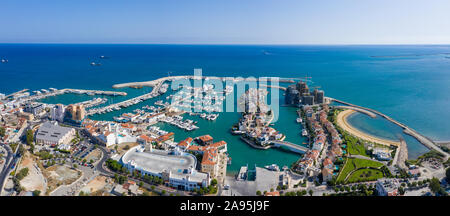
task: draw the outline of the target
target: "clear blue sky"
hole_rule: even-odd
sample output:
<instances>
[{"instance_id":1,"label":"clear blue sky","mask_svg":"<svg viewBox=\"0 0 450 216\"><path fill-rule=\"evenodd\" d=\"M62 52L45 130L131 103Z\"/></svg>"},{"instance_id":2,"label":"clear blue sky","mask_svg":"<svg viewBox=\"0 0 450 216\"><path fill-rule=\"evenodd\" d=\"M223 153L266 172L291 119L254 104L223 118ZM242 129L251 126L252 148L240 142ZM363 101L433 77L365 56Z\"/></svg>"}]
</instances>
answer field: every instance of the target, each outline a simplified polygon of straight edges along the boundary
<instances>
[{"instance_id":1,"label":"clear blue sky","mask_svg":"<svg viewBox=\"0 0 450 216\"><path fill-rule=\"evenodd\" d=\"M127 0L75 0L71 1L59 0L1 0L0 5L0 43L172 43L195 44L450 44L450 1L446 0L239 0L149 0L145 1Z\"/></svg>"}]
</instances>

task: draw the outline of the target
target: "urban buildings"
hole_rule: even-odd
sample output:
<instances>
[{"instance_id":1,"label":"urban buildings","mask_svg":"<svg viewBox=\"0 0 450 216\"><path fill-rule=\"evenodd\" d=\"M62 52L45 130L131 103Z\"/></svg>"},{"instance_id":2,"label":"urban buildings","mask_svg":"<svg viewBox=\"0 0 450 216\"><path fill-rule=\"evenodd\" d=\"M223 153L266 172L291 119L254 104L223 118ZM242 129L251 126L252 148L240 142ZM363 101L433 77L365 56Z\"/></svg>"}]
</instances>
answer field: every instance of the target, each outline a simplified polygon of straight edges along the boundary
<instances>
[{"instance_id":1,"label":"urban buildings","mask_svg":"<svg viewBox=\"0 0 450 216\"><path fill-rule=\"evenodd\" d=\"M120 144L126 142L136 142L137 139L132 133L129 129L131 126L127 124L126 127L123 127L124 124L110 123L105 123L94 121L89 120L84 126L84 131L101 145L108 147L116 144Z\"/></svg>"},{"instance_id":2,"label":"urban buildings","mask_svg":"<svg viewBox=\"0 0 450 216\"><path fill-rule=\"evenodd\" d=\"M136 171L141 174L155 176L162 178L168 186L175 187L180 190L188 190L199 189L202 187L208 187L211 179L208 173L200 172L195 170L197 163L196 157L189 153L171 154L171 152L154 149L150 151L143 151L146 149L142 144L131 149L123 155L120 161L126 168L132 171Z\"/></svg>"},{"instance_id":3,"label":"urban buildings","mask_svg":"<svg viewBox=\"0 0 450 216\"><path fill-rule=\"evenodd\" d=\"M400 188L400 183L395 179L379 179L376 184L376 189L378 193L379 196L399 196L400 194L398 190L399 186Z\"/></svg>"},{"instance_id":4,"label":"urban buildings","mask_svg":"<svg viewBox=\"0 0 450 216\"><path fill-rule=\"evenodd\" d=\"M62 122L64 121L65 109L64 105L60 104L57 104L53 107L52 107L50 112L51 116L51 120L54 121Z\"/></svg>"},{"instance_id":5,"label":"urban buildings","mask_svg":"<svg viewBox=\"0 0 450 216\"><path fill-rule=\"evenodd\" d=\"M74 128L64 127L59 126L57 123L47 122L46 122L41 125L36 134L36 144L47 145L57 145L69 142L72 139L75 134L75 130Z\"/></svg>"},{"instance_id":6,"label":"urban buildings","mask_svg":"<svg viewBox=\"0 0 450 216\"><path fill-rule=\"evenodd\" d=\"M24 111L32 114L35 116L39 115L40 114L44 111L44 105L39 103L33 102L31 103L27 103L25 106Z\"/></svg>"},{"instance_id":7,"label":"urban buildings","mask_svg":"<svg viewBox=\"0 0 450 216\"><path fill-rule=\"evenodd\" d=\"M324 103L324 92L325 91L316 89L312 92L310 92L309 88L306 82L299 81L297 84L290 85L286 90L285 103L289 105L297 106L299 107L303 105L309 105L320 104Z\"/></svg>"},{"instance_id":8,"label":"urban buildings","mask_svg":"<svg viewBox=\"0 0 450 216\"><path fill-rule=\"evenodd\" d=\"M78 122L82 121L85 117L86 116L86 112L83 105L70 105L66 108L65 113L65 119L68 119L73 121Z\"/></svg>"}]
</instances>

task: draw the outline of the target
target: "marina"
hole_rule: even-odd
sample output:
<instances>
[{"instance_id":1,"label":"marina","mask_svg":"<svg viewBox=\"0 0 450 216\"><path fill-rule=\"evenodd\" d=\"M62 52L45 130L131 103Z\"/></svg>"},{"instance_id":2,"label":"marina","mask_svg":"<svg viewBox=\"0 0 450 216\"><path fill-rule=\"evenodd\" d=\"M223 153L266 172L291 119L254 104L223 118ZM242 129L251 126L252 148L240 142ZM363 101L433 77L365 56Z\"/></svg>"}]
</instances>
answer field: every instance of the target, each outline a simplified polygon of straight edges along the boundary
<instances>
[{"instance_id":1,"label":"marina","mask_svg":"<svg viewBox=\"0 0 450 216\"><path fill-rule=\"evenodd\" d=\"M200 128L196 126L194 121L189 119L187 119L183 121L183 117L178 115L179 116L166 117L160 120L161 122L165 122L172 125L176 126L181 129L183 129L187 131L192 131Z\"/></svg>"},{"instance_id":2,"label":"marina","mask_svg":"<svg viewBox=\"0 0 450 216\"><path fill-rule=\"evenodd\" d=\"M115 110L119 110L122 108L128 107L142 102L149 99L156 97L162 94L160 90L160 89L163 85L163 83L160 83L154 87L150 93L144 94L134 98L129 99L124 101L99 108L94 108L87 111L87 115L102 114L114 111ZM168 90L166 85L164 92Z\"/></svg>"}]
</instances>

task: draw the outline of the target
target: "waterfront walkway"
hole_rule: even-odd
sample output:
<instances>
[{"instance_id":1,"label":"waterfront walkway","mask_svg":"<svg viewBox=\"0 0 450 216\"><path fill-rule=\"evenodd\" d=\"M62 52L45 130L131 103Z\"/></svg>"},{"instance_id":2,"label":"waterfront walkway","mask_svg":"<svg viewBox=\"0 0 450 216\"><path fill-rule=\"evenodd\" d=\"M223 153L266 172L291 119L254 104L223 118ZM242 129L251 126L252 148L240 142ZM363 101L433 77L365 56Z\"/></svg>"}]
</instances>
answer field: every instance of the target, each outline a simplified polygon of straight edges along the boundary
<instances>
[{"instance_id":1,"label":"waterfront walkway","mask_svg":"<svg viewBox=\"0 0 450 216\"><path fill-rule=\"evenodd\" d=\"M367 110L378 115L395 124L402 128L404 133L409 135L413 137L421 143L430 149L433 149L444 155L445 160L447 160L448 159L450 155L442 150L434 141L403 124L382 113L372 109L356 105L346 102L332 98L327 98L332 101L333 101L350 106L355 107L362 109Z\"/></svg>"}]
</instances>

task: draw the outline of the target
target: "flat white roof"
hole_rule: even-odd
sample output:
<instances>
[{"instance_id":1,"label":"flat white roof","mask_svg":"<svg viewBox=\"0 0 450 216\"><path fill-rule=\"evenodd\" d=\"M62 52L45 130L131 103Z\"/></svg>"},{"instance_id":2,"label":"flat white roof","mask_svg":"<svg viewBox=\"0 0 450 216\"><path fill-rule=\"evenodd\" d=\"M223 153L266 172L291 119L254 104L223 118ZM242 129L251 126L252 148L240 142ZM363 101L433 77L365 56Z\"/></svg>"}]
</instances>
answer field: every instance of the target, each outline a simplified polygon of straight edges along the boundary
<instances>
[{"instance_id":1,"label":"flat white roof","mask_svg":"<svg viewBox=\"0 0 450 216\"><path fill-rule=\"evenodd\" d=\"M153 152L143 152L137 151L139 146L129 150L129 151L122 156L121 161L123 164L127 164L131 161L134 161L138 169L153 173L160 173L166 170L171 170L171 178L175 178L180 179L190 176L190 181L200 182L204 179L207 179L207 174L195 170L196 164L197 162L195 156L190 154L178 155L170 155L169 152L154 149ZM191 174L187 173L189 168L193 168L194 172Z\"/></svg>"}]
</instances>

